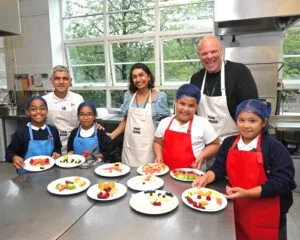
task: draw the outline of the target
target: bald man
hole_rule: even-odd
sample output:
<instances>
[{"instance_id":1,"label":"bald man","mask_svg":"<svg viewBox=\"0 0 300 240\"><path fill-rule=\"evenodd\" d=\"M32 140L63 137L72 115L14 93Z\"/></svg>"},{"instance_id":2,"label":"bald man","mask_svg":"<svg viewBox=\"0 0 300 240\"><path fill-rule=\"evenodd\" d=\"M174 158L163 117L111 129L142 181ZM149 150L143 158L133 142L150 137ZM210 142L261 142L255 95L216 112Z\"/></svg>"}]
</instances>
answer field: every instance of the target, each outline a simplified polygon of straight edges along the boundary
<instances>
[{"instance_id":1,"label":"bald man","mask_svg":"<svg viewBox=\"0 0 300 240\"><path fill-rule=\"evenodd\" d=\"M199 115L208 119L211 123L221 141L228 136L238 134L234 115L238 104L244 100L258 98L257 86L249 69L244 64L228 61L224 61L222 57L223 49L219 39L214 36L210 35L202 38L198 45L198 55L203 67L203 68L192 76L190 83L196 85L200 90L202 98L198 108Z\"/></svg>"}]
</instances>

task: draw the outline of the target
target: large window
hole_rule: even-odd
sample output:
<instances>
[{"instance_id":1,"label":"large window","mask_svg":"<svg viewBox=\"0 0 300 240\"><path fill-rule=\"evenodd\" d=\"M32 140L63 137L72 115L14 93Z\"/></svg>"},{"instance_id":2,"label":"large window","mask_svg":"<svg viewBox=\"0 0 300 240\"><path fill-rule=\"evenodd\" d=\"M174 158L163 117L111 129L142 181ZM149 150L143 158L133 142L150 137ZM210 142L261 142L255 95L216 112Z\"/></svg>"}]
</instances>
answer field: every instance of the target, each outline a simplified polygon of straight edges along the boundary
<instances>
[{"instance_id":1,"label":"large window","mask_svg":"<svg viewBox=\"0 0 300 240\"><path fill-rule=\"evenodd\" d=\"M189 81L191 75L199 69L200 65L196 50L199 37L213 32L213 0L87 0L61 0L62 29L67 62L71 69L74 79L74 89L84 87L89 91L85 98L95 101L98 106L105 106L117 108L121 105L124 92L127 88L130 68L136 61L146 63L154 73L157 87L166 91L169 97L173 99L175 91L180 84ZM101 98L95 98L96 90L101 90ZM170 108L173 103L170 99Z\"/></svg>"},{"instance_id":2,"label":"large window","mask_svg":"<svg viewBox=\"0 0 300 240\"><path fill-rule=\"evenodd\" d=\"M0 89L3 88L7 88L7 79L6 75L5 60L4 43L4 38L2 37L0 37Z\"/></svg>"}]
</instances>

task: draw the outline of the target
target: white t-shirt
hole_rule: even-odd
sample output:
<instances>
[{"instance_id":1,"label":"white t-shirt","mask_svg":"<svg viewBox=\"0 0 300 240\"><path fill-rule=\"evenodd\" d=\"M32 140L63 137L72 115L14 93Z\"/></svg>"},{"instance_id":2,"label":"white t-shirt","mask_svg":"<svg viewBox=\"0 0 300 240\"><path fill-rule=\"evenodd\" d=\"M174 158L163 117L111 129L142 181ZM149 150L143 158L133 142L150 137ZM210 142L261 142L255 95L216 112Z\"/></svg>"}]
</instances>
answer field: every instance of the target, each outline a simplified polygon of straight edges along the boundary
<instances>
[{"instance_id":1,"label":"white t-shirt","mask_svg":"<svg viewBox=\"0 0 300 240\"><path fill-rule=\"evenodd\" d=\"M205 118L195 115L193 121L191 131L191 139L193 152L195 157L197 157L201 152L204 149L205 145L210 143L216 139L217 135L213 127L209 121ZM157 128L157 129L155 133L155 137L162 138L163 138L165 132L172 118L173 117L168 117L163 119L162 119ZM173 131L182 132L183 132L187 133L189 122L186 123L180 126L179 122L174 118L174 119L169 129Z\"/></svg>"}]
</instances>

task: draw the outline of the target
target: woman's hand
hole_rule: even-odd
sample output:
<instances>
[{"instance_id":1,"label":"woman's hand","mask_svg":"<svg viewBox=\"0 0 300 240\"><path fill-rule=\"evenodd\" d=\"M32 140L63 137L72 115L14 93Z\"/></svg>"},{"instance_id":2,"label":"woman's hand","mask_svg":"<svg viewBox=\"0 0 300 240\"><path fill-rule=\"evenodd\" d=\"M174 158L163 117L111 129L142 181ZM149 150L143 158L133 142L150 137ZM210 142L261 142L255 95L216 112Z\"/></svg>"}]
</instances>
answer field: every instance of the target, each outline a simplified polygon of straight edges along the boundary
<instances>
[{"instance_id":1,"label":"woman's hand","mask_svg":"<svg viewBox=\"0 0 300 240\"><path fill-rule=\"evenodd\" d=\"M23 158L19 157L20 156L15 155L12 160L13 161L13 165L14 165L16 169L22 169L26 166L25 165Z\"/></svg>"},{"instance_id":2,"label":"woman's hand","mask_svg":"<svg viewBox=\"0 0 300 240\"><path fill-rule=\"evenodd\" d=\"M194 181L192 184L192 187L197 187L199 188L204 187L215 180L215 176L214 172L213 172L209 170L210 171L208 171L202 176L198 176Z\"/></svg>"},{"instance_id":3,"label":"woman's hand","mask_svg":"<svg viewBox=\"0 0 300 240\"><path fill-rule=\"evenodd\" d=\"M199 169L200 169L202 165L204 162L204 158L203 158L200 156L198 156L195 160L192 165L192 168Z\"/></svg>"},{"instance_id":4,"label":"woman's hand","mask_svg":"<svg viewBox=\"0 0 300 240\"><path fill-rule=\"evenodd\" d=\"M163 159L159 157L156 157L155 159L155 163L162 164L163 163Z\"/></svg>"}]
</instances>

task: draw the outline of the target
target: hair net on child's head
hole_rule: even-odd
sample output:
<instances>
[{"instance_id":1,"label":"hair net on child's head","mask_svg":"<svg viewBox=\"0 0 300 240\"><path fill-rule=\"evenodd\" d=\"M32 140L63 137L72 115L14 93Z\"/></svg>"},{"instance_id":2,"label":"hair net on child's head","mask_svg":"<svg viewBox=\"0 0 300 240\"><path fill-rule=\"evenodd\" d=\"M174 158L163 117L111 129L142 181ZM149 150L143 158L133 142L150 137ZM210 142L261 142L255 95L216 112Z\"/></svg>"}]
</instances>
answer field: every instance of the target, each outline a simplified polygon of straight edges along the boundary
<instances>
[{"instance_id":1,"label":"hair net on child's head","mask_svg":"<svg viewBox=\"0 0 300 240\"><path fill-rule=\"evenodd\" d=\"M191 97L195 99L196 99L197 103L198 104L200 100L201 95L200 94L200 89L194 85L192 84L184 84L178 88L176 95L176 99L178 99L182 97Z\"/></svg>"},{"instance_id":2,"label":"hair net on child's head","mask_svg":"<svg viewBox=\"0 0 300 240\"><path fill-rule=\"evenodd\" d=\"M96 117L97 116L96 105L94 103L87 101L85 101L81 103L78 107L77 112L77 116L79 116L80 111L83 107L88 106L86 107L90 107Z\"/></svg>"},{"instance_id":3,"label":"hair net on child's head","mask_svg":"<svg viewBox=\"0 0 300 240\"><path fill-rule=\"evenodd\" d=\"M247 99L249 100L245 100L238 105L236 111L235 118L237 119L239 114L242 112L246 112L255 114L261 118L261 119L266 120L270 117L271 111L271 105L269 102L265 102L257 99ZM267 125L264 129L264 133L268 133L268 130L269 126Z\"/></svg>"},{"instance_id":4,"label":"hair net on child's head","mask_svg":"<svg viewBox=\"0 0 300 240\"><path fill-rule=\"evenodd\" d=\"M25 110L28 110L30 105L32 102L32 101L37 100L39 100L43 102L47 109L48 109L47 103L45 99L40 96L32 96L26 101L25 106Z\"/></svg>"}]
</instances>

